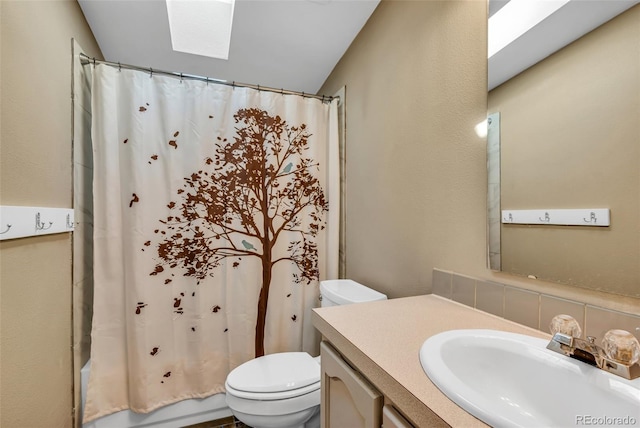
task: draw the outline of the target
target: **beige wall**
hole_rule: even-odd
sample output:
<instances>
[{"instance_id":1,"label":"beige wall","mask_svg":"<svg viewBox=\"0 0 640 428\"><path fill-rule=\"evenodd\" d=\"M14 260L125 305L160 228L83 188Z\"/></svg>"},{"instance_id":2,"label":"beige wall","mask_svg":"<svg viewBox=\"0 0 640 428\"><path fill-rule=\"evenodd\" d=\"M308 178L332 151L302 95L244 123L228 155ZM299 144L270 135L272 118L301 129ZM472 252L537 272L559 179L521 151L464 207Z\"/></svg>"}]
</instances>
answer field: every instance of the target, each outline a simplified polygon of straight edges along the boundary
<instances>
[{"instance_id":1,"label":"beige wall","mask_svg":"<svg viewBox=\"0 0 640 428\"><path fill-rule=\"evenodd\" d=\"M510 225L502 227L502 268L506 271L624 295L640 297L640 4L609 22L495 89L489 95L489 112L501 112L502 209L610 208L612 221L608 228L520 226Z\"/></svg>"},{"instance_id":2,"label":"beige wall","mask_svg":"<svg viewBox=\"0 0 640 428\"><path fill-rule=\"evenodd\" d=\"M71 66L71 38L77 38L89 54L100 56L100 52L77 3L73 1L4 1L0 2L1 65L0 70L1 105L0 154L0 204L8 205L72 207ZM43 427L72 427L72 317L71 313L72 257L71 234L59 234L42 237L11 240L0 243L1 351L0 425L4 428Z\"/></svg>"},{"instance_id":3,"label":"beige wall","mask_svg":"<svg viewBox=\"0 0 640 428\"><path fill-rule=\"evenodd\" d=\"M364 28L329 77L320 92L330 95L346 84L347 227L346 234L346 275L393 297L421 294L431 291L431 270L436 267L472 274L485 274L486 168L485 141L475 136L474 126L485 118L487 93L486 34L486 4L481 1L382 1Z\"/></svg>"}]
</instances>

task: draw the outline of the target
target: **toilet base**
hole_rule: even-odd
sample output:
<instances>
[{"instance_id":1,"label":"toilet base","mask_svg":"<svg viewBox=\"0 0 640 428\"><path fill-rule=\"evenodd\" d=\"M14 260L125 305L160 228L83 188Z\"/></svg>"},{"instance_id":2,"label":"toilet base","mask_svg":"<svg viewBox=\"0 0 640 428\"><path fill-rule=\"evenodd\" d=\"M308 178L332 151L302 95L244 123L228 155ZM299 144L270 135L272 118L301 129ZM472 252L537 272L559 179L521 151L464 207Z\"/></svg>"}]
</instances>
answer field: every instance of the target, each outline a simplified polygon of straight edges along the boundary
<instances>
[{"instance_id":1,"label":"toilet base","mask_svg":"<svg viewBox=\"0 0 640 428\"><path fill-rule=\"evenodd\" d=\"M304 424L304 428L320 428L321 414L320 410L320 406L317 406L315 414Z\"/></svg>"},{"instance_id":2,"label":"toilet base","mask_svg":"<svg viewBox=\"0 0 640 428\"><path fill-rule=\"evenodd\" d=\"M267 416L261 415L254 415L248 414L231 409L234 416L243 423L253 428L320 428L320 405L291 414Z\"/></svg>"}]
</instances>

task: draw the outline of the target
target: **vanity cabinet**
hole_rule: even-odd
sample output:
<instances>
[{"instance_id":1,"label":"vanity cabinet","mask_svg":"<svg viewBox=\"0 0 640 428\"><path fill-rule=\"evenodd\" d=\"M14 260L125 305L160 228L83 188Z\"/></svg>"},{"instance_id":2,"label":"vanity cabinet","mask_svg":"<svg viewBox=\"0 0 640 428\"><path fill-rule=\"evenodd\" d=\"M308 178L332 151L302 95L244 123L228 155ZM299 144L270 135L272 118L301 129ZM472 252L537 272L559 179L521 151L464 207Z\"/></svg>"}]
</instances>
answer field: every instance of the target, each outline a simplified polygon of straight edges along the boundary
<instances>
[{"instance_id":1,"label":"vanity cabinet","mask_svg":"<svg viewBox=\"0 0 640 428\"><path fill-rule=\"evenodd\" d=\"M548 335L434 295L425 295L333 307L315 308L312 313L313 324L322 336L321 350L322 360L322 400L321 419L323 428L368 427L390 427L445 428L450 427L487 428L486 424L464 410L443 394L425 373L420 363L419 351L426 339L445 331L474 328L491 329L523 334L548 339Z\"/></svg>"},{"instance_id":2,"label":"vanity cabinet","mask_svg":"<svg viewBox=\"0 0 640 428\"><path fill-rule=\"evenodd\" d=\"M331 345L323 341L321 345L321 368L322 372L321 383L321 428L379 428L382 424L382 418L383 396L357 371L350 366Z\"/></svg>"}]
</instances>

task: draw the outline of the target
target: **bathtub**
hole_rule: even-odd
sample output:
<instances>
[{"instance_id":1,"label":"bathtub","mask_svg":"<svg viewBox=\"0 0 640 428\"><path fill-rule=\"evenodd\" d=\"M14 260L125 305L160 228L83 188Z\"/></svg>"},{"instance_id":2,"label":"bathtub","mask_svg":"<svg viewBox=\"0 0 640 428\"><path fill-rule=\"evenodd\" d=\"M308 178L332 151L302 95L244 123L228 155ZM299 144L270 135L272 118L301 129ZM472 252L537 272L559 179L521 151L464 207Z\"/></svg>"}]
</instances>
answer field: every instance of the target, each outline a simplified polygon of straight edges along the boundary
<instances>
[{"instance_id":1,"label":"bathtub","mask_svg":"<svg viewBox=\"0 0 640 428\"><path fill-rule=\"evenodd\" d=\"M189 399L165 406L147 414L141 414L126 410L111 414L82 425L83 428L145 428L149 427L158 428L173 428L200 423L232 416L231 410L227 406L224 392L202 399ZM82 410L84 407L90 367L90 359L81 370L81 378Z\"/></svg>"}]
</instances>

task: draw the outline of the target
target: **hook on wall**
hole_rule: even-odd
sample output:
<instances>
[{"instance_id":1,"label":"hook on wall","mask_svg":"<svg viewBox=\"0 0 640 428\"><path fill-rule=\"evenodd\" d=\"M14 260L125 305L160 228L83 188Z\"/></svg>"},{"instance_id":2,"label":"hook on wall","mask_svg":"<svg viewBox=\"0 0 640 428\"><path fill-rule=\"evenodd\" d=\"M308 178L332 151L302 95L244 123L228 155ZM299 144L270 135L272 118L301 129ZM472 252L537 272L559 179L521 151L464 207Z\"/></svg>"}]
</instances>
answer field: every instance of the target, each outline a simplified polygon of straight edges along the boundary
<instances>
[{"instance_id":1,"label":"hook on wall","mask_svg":"<svg viewBox=\"0 0 640 428\"><path fill-rule=\"evenodd\" d=\"M67 208L38 207L22 206L12 206L0 205L0 241L27 237L61 233L73 232L76 224L74 217L74 210Z\"/></svg>"},{"instance_id":2,"label":"hook on wall","mask_svg":"<svg viewBox=\"0 0 640 428\"><path fill-rule=\"evenodd\" d=\"M69 214L67 214L66 219L66 225L67 229L72 229L74 228L74 224L71 220L71 215Z\"/></svg>"},{"instance_id":3,"label":"hook on wall","mask_svg":"<svg viewBox=\"0 0 640 428\"><path fill-rule=\"evenodd\" d=\"M50 228L53 224L53 222L49 222L48 226L44 224L46 223L41 222L41 215L39 211L36 215L35 219L36 223L35 227L36 231L41 230L46 230Z\"/></svg>"},{"instance_id":4,"label":"hook on wall","mask_svg":"<svg viewBox=\"0 0 640 428\"><path fill-rule=\"evenodd\" d=\"M590 212L590 217L589 219L583 218L584 222L589 223L597 223L597 217L594 211Z\"/></svg>"},{"instance_id":5,"label":"hook on wall","mask_svg":"<svg viewBox=\"0 0 640 428\"><path fill-rule=\"evenodd\" d=\"M610 213L608 208L583 208L579 209L542 209L520 210L501 210L501 222L507 224L527 224L550 225L573 226L583 226L606 227L610 225Z\"/></svg>"}]
</instances>

